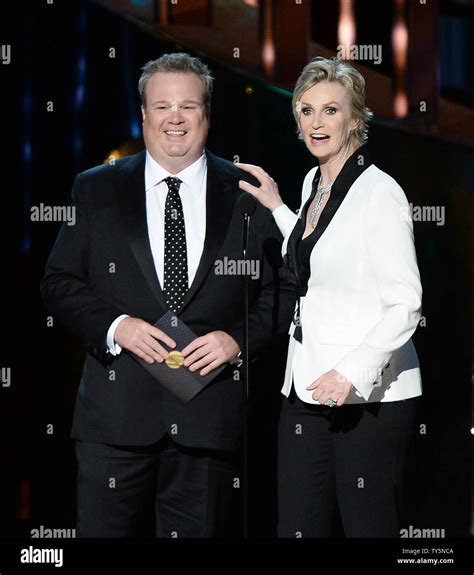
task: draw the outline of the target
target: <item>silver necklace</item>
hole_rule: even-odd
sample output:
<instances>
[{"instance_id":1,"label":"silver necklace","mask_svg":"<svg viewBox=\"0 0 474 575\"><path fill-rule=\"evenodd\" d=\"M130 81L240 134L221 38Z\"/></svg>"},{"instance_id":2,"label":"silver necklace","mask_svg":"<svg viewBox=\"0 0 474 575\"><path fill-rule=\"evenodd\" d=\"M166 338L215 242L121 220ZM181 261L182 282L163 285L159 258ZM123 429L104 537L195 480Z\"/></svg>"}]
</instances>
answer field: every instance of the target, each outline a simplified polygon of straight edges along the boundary
<instances>
[{"instance_id":1,"label":"silver necklace","mask_svg":"<svg viewBox=\"0 0 474 575\"><path fill-rule=\"evenodd\" d=\"M318 186L315 203L312 209L310 216L310 224L314 230L316 226L318 216L320 211L324 196L329 193L331 189L334 181L325 186Z\"/></svg>"}]
</instances>

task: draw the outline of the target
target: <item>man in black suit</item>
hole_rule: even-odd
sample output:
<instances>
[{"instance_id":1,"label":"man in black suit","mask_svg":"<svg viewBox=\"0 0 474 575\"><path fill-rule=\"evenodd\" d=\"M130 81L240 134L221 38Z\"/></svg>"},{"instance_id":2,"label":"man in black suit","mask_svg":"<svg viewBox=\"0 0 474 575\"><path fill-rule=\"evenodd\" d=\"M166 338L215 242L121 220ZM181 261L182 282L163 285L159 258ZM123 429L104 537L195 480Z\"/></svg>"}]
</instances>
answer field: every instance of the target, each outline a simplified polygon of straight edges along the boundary
<instances>
[{"instance_id":1,"label":"man in black suit","mask_svg":"<svg viewBox=\"0 0 474 575\"><path fill-rule=\"evenodd\" d=\"M48 260L41 288L47 308L87 346L88 352L78 393L72 431L78 462L78 537L209 537L241 534L233 509L242 489L240 452L242 436L242 387L235 373L242 342L242 276L223 272L222 264L240 259L242 240L242 219L237 206L239 179L250 179L230 162L221 159L206 150L213 76L199 59L181 54L167 54L145 65L139 83L146 151L81 173L75 179L72 195L76 213L76 226L63 226ZM286 333L293 309L293 290L285 278L280 256L281 238L268 211L258 205L251 221L248 253L256 272L249 281L249 351L253 356L278 334ZM220 365L228 364L215 380L189 403L182 403L132 358L133 353L149 363L165 361L169 355L162 343L175 348L175 342L153 324L170 308L199 337L183 351L186 366L205 375Z\"/></svg>"}]
</instances>

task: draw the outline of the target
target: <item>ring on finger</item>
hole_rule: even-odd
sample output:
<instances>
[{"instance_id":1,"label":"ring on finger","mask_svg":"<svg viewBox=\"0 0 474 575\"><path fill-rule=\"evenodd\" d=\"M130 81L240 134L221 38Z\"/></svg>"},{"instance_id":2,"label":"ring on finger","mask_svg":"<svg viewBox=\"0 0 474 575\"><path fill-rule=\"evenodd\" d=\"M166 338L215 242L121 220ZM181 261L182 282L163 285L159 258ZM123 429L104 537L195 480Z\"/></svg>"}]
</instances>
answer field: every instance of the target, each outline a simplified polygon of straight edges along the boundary
<instances>
[{"instance_id":1,"label":"ring on finger","mask_svg":"<svg viewBox=\"0 0 474 575\"><path fill-rule=\"evenodd\" d=\"M324 405L328 406L329 407L333 407L337 406L337 400L336 400L332 398L328 398L325 403Z\"/></svg>"}]
</instances>

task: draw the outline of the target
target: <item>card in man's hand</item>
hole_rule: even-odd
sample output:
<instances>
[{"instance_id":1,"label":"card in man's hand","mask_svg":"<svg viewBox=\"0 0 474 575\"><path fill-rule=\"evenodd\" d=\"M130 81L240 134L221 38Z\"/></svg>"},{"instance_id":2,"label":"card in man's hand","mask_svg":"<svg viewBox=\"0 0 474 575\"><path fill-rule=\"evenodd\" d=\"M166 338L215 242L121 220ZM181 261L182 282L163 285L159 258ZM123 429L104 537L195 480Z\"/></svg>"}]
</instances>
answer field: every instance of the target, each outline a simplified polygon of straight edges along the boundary
<instances>
[{"instance_id":1,"label":"card in man's hand","mask_svg":"<svg viewBox=\"0 0 474 575\"><path fill-rule=\"evenodd\" d=\"M213 380L226 366L226 363L215 369L205 376L200 376L199 370L193 373L183 363L185 359L180 352L197 337L191 329L186 326L173 312L168 311L153 325L163 331L176 342L176 347L172 349L162 342L159 343L171 353L165 362L150 364L132 353L132 357L139 363L162 385L185 403L189 402Z\"/></svg>"}]
</instances>

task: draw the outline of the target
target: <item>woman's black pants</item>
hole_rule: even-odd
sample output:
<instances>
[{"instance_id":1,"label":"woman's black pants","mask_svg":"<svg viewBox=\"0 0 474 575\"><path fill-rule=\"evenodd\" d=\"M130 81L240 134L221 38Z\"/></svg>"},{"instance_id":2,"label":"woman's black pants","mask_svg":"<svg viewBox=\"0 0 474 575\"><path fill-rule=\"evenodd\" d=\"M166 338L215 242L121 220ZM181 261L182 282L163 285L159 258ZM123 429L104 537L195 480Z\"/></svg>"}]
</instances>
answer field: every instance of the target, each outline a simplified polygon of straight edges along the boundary
<instances>
[{"instance_id":1,"label":"woman's black pants","mask_svg":"<svg viewBox=\"0 0 474 575\"><path fill-rule=\"evenodd\" d=\"M300 537L330 537L333 533L333 520L338 506L345 537L399 537L399 520L401 485L407 448L413 436L418 398L391 402L344 405L332 408L304 403L296 395L293 389L289 399L284 398L279 422L278 441L278 536L291 538Z\"/></svg>"}]
</instances>

